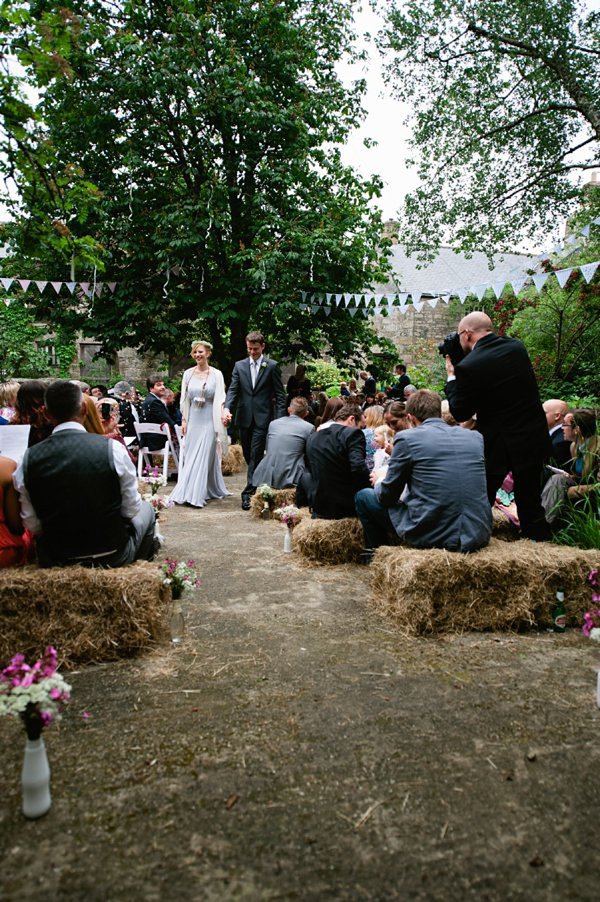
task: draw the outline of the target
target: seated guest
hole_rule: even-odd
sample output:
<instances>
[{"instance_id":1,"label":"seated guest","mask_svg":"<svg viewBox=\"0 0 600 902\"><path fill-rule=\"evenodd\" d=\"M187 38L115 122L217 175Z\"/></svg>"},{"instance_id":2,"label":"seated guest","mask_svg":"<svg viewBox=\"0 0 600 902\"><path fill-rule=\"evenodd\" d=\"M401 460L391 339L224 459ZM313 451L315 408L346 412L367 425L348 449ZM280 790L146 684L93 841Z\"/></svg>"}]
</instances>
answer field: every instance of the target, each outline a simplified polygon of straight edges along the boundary
<instances>
[{"instance_id":1,"label":"seated guest","mask_svg":"<svg viewBox=\"0 0 600 902\"><path fill-rule=\"evenodd\" d=\"M317 431L332 425L335 415L344 405L344 401L338 397L328 398L327 400L321 417L316 417L315 424Z\"/></svg>"},{"instance_id":2,"label":"seated guest","mask_svg":"<svg viewBox=\"0 0 600 902\"><path fill-rule=\"evenodd\" d=\"M28 446L31 447L48 437L52 431L52 424L47 417L44 402L46 387L43 382L36 380L28 380L22 383L18 391L15 406L15 415L10 422L16 425L30 425Z\"/></svg>"},{"instance_id":3,"label":"seated guest","mask_svg":"<svg viewBox=\"0 0 600 902\"><path fill-rule=\"evenodd\" d=\"M354 504L354 494L361 488L369 484L369 473L365 460L365 441L363 433L359 426L361 419L361 411L356 405L345 405L338 410L331 426L316 432L309 436L306 447L307 467L298 484L297 496L299 505L306 503L312 508L314 518L339 519L356 516Z\"/></svg>"},{"instance_id":4,"label":"seated guest","mask_svg":"<svg viewBox=\"0 0 600 902\"><path fill-rule=\"evenodd\" d=\"M350 391L349 391L347 383L345 381L341 381L340 384L340 397L344 398L348 398L350 395Z\"/></svg>"},{"instance_id":5,"label":"seated guest","mask_svg":"<svg viewBox=\"0 0 600 902\"><path fill-rule=\"evenodd\" d=\"M125 381L120 381L115 384L113 391L114 395L119 405L119 420L121 432L123 436L132 437L136 437L135 422L139 420L139 416L132 402L133 394L133 388L131 384Z\"/></svg>"},{"instance_id":6,"label":"seated guest","mask_svg":"<svg viewBox=\"0 0 600 902\"><path fill-rule=\"evenodd\" d=\"M141 419L145 422L158 424L167 423L173 436L175 432L175 423L169 414L164 399L166 388L163 379L157 375L151 375L146 382L149 393L143 403ZM166 437L146 435L144 439L144 445L152 451L162 450L166 442Z\"/></svg>"},{"instance_id":7,"label":"seated guest","mask_svg":"<svg viewBox=\"0 0 600 902\"><path fill-rule=\"evenodd\" d=\"M411 427L406 414L406 407L404 401L389 401L384 408L384 424L389 426L395 433Z\"/></svg>"},{"instance_id":8,"label":"seated guest","mask_svg":"<svg viewBox=\"0 0 600 902\"><path fill-rule=\"evenodd\" d=\"M104 398L108 396L108 387L99 384L94 386L90 390L90 395L95 399L99 399Z\"/></svg>"},{"instance_id":9,"label":"seated guest","mask_svg":"<svg viewBox=\"0 0 600 902\"><path fill-rule=\"evenodd\" d=\"M10 422L16 412L15 407L17 394L21 383L11 380L0 384L0 416L6 422Z\"/></svg>"},{"instance_id":10,"label":"seated guest","mask_svg":"<svg viewBox=\"0 0 600 902\"><path fill-rule=\"evenodd\" d=\"M545 484L542 493L542 504L545 514L546 522L551 525L560 525L560 519L568 501L576 502L589 496L596 504L600 489L600 439L596 431L596 417L592 410L582 408L566 414L563 423L564 438L569 442L572 465L570 474L565 471L551 475Z\"/></svg>"},{"instance_id":11,"label":"seated guest","mask_svg":"<svg viewBox=\"0 0 600 902\"><path fill-rule=\"evenodd\" d=\"M374 439L376 447L373 460L373 470L380 471L389 464L392 449L393 433L391 427L384 425L380 425L375 428L374 433Z\"/></svg>"},{"instance_id":12,"label":"seated guest","mask_svg":"<svg viewBox=\"0 0 600 902\"><path fill-rule=\"evenodd\" d=\"M164 393L163 400L167 408L167 412L175 424L181 426L182 424L182 414L179 406L181 394L180 392L177 393L179 397L178 398L171 389L166 388Z\"/></svg>"},{"instance_id":13,"label":"seated guest","mask_svg":"<svg viewBox=\"0 0 600 902\"><path fill-rule=\"evenodd\" d=\"M405 386L404 391L404 400L406 401L413 394L417 391L417 387L412 384L410 384Z\"/></svg>"},{"instance_id":14,"label":"seated guest","mask_svg":"<svg viewBox=\"0 0 600 902\"><path fill-rule=\"evenodd\" d=\"M85 431L91 434L104 435L105 433L98 409L94 397L90 395L83 395L83 403L85 407L85 414L83 424Z\"/></svg>"},{"instance_id":15,"label":"seated guest","mask_svg":"<svg viewBox=\"0 0 600 902\"><path fill-rule=\"evenodd\" d=\"M378 405L373 405L366 408L364 412L365 427L363 431L366 447L366 462L369 470L373 470L373 461L375 452L378 447L374 439L375 430L378 426L383 425L384 409Z\"/></svg>"},{"instance_id":16,"label":"seated guest","mask_svg":"<svg viewBox=\"0 0 600 902\"><path fill-rule=\"evenodd\" d=\"M406 413L414 428L404 430L396 434L387 472L384 479L373 488L359 491L355 500L357 513L363 525L367 551L393 542L396 537L408 545L419 548L443 548L450 551L473 551L487 544L491 534L491 508L487 497L483 441L481 434L448 426L441 418L441 397L428 389L414 392L406 404Z\"/></svg>"},{"instance_id":17,"label":"seated guest","mask_svg":"<svg viewBox=\"0 0 600 902\"><path fill-rule=\"evenodd\" d=\"M86 409L80 388L67 380L58 380L49 386L46 395L46 410L55 427L50 437L27 451L13 478L14 485L19 494L23 524L37 537L39 564L44 567L80 564L87 566L119 567L140 559L152 560L154 547L154 513L150 504L142 500L138 492L136 471L124 447L101 436L87 433L83 426Z\"/></svg>"},{"instance_id":18,"label":"seated guest","mask_svg":"<svg viewBox=\"0 0 600 902\"><path fill-rule=\"evenodd\" d=\"M571 452L570 448L571 442L565 439L562 428L566 416L569 411L568 405L564 401L557 399L551 399L546 401L542 405L545 413L550 437L552 445L552 455L557 467L569 471L571 467Z\"/></svg>"},{"instance_id":19,"label":"seated guest","mask_svg":"<svg viewBox=\"0 0 600 902\"><path fill-rule=\"evenodd\" d=\"M276 489L281 489L297 485L305 467L305 453L307 437L315 430L306 420L309 408L306 399L298 396L291 400L288 410L289 415L271 421L268 431L265 456L257 467L253 475L252 484L256 487L264 483Z\"/></svg>"},{"instance_id":20,"label":"seated guest","mask_svg":"<svg viewBox=\"0 0 600 902\"><path fill-rule=\"evenodd\" d=\"M306 377L306 366L299 364L296 368L295 373L289 377L286 387L287 398L288 406L294 397L302 397L309 401L311 396L311 386L310 382Z\"/></svg>"},{"instance_id":21,"label":"seated guest","mask_svg":"<svg viewBox=\"0 0 600 902\"><path fill-rule=\"evenodd\" d=\"M12 459L0 455L0 568L16 566L26 563L31 545L31 535L23 526L20 515L18 495L13 485L12 478L17 465Z\"/></svg>"}]
</instances>

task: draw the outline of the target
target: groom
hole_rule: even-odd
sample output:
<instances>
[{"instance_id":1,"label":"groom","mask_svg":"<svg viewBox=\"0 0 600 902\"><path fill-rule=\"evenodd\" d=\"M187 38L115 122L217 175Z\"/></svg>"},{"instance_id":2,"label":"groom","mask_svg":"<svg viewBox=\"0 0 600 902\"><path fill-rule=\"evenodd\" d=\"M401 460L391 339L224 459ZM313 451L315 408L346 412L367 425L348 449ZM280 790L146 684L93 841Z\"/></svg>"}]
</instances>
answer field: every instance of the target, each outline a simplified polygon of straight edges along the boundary
<instances>
[{"instance_id":1,"label":"groom","mask_svg":"<svg viewBox=\"0 0 600 902\"><path fill-rule=\"evenodd\" d=\"M249 357L235 363L223 413L223 423L227 426L231 419L230 409L236 407L235 424L239 427L243 454L248 466L246 487L242 490L242 508L249 511L251 498L255 491L251 481L255 468L264 455L268 427L271 420L284 416L286 412L286 398L282 383L281 373L278 363L264 357L265 340L262 334L254 331L246 335L246 344Z\"/></svg>"}]
</instances>

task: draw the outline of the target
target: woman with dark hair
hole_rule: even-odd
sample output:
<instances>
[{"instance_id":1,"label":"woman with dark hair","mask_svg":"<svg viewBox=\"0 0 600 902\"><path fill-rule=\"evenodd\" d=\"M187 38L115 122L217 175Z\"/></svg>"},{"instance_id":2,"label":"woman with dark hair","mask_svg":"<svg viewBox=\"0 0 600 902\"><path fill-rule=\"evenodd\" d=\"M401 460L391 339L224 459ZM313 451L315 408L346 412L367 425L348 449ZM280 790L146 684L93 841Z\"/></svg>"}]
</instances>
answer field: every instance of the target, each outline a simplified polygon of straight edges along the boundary
<instances>
[{"instance_id":1,"label":"woman with dark hair","mask_svg":"<svg viewBox=\"0 0 600 902\"><path fill-rule=\"evenodd\" d=\"M338 397L334 397L328 399L325 405L323 413L321 417L317 417L315 421L315 426L317 430L330 426L333 422L335 415L342 406L344 406L344 400Z\"/></svg>"},{"instance_id":2,"label":"woman with dark hair","mask_svg":"<svg viewBox=\"0 0 600 902\"><path fill-rule=\"evenodd\" d=\"M28 447L35 445L49 436L53 429L53 425L47 417L44 404L46 385L38 380L29 380L22 383L17 393L15 405L15 415L10 422L14 425L30 425Z\"/></svg>"},{"instance_id":3,"label":"woman with dark hair","mask_svg":"<svg viewBox=\"0 0 600 902\"><path fill-rule=\"evenodd\" d=\"M551 525L559 521L567 500L575 502L589 495L595 502L594 496L600 493L600 439L596 430L596 417L593 410L582 408L566 414L563 423L563 433L565 440L571 442L570 451L572 460L571 473L556 469L544 485L542 492L542 504L547 522Z\"/></svg>"}]
</instances>

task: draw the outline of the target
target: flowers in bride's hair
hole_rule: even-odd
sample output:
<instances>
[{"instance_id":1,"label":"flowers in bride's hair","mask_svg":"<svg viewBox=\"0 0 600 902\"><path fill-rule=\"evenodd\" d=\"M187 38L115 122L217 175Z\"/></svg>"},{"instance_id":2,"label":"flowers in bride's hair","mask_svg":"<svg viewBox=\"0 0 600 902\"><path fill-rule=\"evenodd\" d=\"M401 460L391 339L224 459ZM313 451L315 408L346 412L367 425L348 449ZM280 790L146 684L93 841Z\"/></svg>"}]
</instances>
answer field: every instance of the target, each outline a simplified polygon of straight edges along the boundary
<instances>
[{"instance_id":1,"label":"flowers in bride's hair","mask_svg":"<svg viewBox=\"0 0 600 902\"><path fill-rule=\"evenodd\" d=\"M168 559L161 565L161 571L163 575L163 584L171 587L173 598L179 598L184 591L197 587L200 583L195 560L181 561Z\"/></svg>"},{"instance_id":2,"label":"flowers in bride's hair","mask_svg":"<svg viewBox=\"0 0 600 902\"><path fill-rule=\"evenodd\" d=\"M300 521L302 517L300 510L295 505L286 505L274 511L274 515L288 528L293 529Z\"/></svg>"},{"instance_id":3,"label":"flowers in bride's hair","mask_svg":"<svg viewBox=\"0 0 600 902\"><path fill-rule=\"evenodd\" d=\"M256 495L264 501L262 502L270 503L274 501L276 497L276 492L272 487L265 483L259 486L256 491Z\"/></svg>"},{"instance_id":4,"label":"flowers in bride's hair","mask_svg":"<svg viewBox=\"0 0 600 902\"><path fill-rule=\"evenodd\" d=\"M18 654L13 657L9 665L0 672L0 714L19 716L23 719L29 739L38 739L42 730L54 720L60 719L61 708L69 701L71 687L57 671L57 652L52 646L48 646L43 657L30 666L26 662L24 654Z\"/></svg>"},{"instance_id":5,"label":"flowers in bride's hair","mask_svg":"<svg viewBox=\"0 0 600 902\"><path fill-rule=\"evenodd\" d=\"M162 474L157 466L152 467L146 466L143 471L142 482L150 486L152 495L156 495L158 492L160 487L166 485L167 481L165 476Z\"/></svg>"}]
</instances>

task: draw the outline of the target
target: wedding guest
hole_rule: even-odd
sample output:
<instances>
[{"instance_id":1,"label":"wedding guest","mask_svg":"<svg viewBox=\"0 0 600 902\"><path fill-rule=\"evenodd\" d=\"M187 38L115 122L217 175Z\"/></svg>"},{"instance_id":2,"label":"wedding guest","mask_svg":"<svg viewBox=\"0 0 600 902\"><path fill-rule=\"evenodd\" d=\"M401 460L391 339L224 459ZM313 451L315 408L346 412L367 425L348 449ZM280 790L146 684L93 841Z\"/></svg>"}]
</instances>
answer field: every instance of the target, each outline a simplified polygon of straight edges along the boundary
<instances>
[{"instance_id":1,"label":"wedding guest","mask_svg":"<svg viewBox=\"0 0 600 902\"><path fill-rule=\"evenodd\" d=\"M364 410L364 416L366 427L364 433L366 448L366 462L369 470L373 470L373 461L375 452L378 448L374 437L376 428L384 424L384 408L378 405L371 405Z\"/></svg>"},{"instance_id":2,"label":"wedding guest","mask_svg":"<svg viewBox=\"0 0 600 902\"><path fill-rule=\"evenodd\" d=\"M15 415L15 407L17 394L21 383L11 380L0 384L0 415L6 422L10 422Z\"/></svg>"},{"instance_id":3,"label":"wedding guest","mask_svg":"<svg viewBox=\"0 0 600 902\"><path fill-rule=\"evenodd\" d=\"M330 426L334 422L335 415L344 404L344 401L338 397L334 397L327 400L322 416L316 419L315 424L317 431Z\"/></svg>"},{"instance_id":4,"label":"wedding guest","mask_svg":"<svg viewBox=\"0 0 600 902\"><path fill-rule=\"evenodd\" d=\"M28 448L46 439L52 433L52 424L47 416L44 404L46 391L46 385L38 380L28 380L22 383L17 393L15 408L15 415L10 422L16 425L30 425Z\"/></svg>"},{"instance_id":5,"label":"wedding guest","mask_svg":"<svg viewBox=\"0 0 600 902\"><path fill-rule=\"evenodd\" d=\"M20 515L18 495L13 485L12 476L18 465L13 460L0 455L0 568L16 566L26 563L31 549L31 535L23 526Z\"/></svg>"},{"instance_id":6,"label":"wedding guest","mask_svg":"<svg viewBox=\"0 0 600 902\"><path fill-rule=\"evenodd\" d=\"M104 398L108 396L108 388L103 385L94 385L90 390L90 395L95 399L99 399Z\"/></svg>"},{"instance_id":7,"label":"wedding guest","mask_svg":"<svg viewBox=\"0 0 600 902\"><path fill-rule=\"evenodd\" d=\"M276 489L281 489L297 485L305 469L305 454L307 438L315 431L306 420L308 413L307 399L296 397L291 400L288 410L289 415L272 421L269 426L265 456L253 473L253 485L257 487L264 483Z\"/></svg>"},{"instance_id":8,"label":"wedding guest","mask_svg":"<svg viewBox=\"0 0 600 902\"><path fill-rule=\"evenodd\" d=\"M83 394L83 401L86 410L83 425L85 431L91 434L104 435L105 433L97 407L94 396Z\"/></svg>"}]
</instances>

